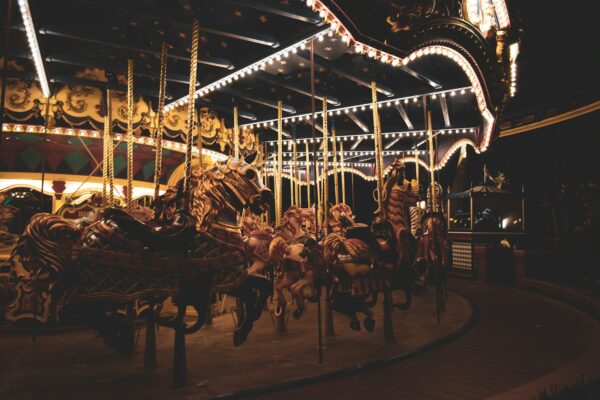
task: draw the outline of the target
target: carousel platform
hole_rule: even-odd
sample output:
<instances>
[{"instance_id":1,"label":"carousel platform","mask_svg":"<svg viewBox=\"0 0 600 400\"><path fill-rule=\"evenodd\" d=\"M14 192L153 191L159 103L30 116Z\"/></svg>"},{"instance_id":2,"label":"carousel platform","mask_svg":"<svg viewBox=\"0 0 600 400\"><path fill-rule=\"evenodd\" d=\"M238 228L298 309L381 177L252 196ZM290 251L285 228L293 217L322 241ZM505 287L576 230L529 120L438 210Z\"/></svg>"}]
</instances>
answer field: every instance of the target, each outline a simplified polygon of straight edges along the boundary
<instances>
[{"instance_id":1,"label":"carousel platform","mask_svg":"<svg viewBox=\"0 0 600 400\"><path fill-rule=\"evenodd\" d=\"M381 303L375 308L378 324L373 333L352 331L345 317L334 314L335 337L324 337L324 363L318 364L316 306L311 304L306 314L299 320L289 319L287 333L276 333L270 316L265 312L242 347L237 348L232 345L233 318L226 314L213 320L213 324L187 338L188 386L176 388L171 386L171 373L173 337L172 329L160 329L157 333L158 367L151 371L143 370L143 329L139 335L136 355L124 358L104 345L92 330L39 334L36 340L25 334L4 335L0 336L0 398L28 399L37 398L53 399L158 398L171 398L194 399L248 395L322 381L370 367L389 364L402 358L413 356L447 342L466 331L474 322L474 309L467 299L453 292L448 293L447 311L442 315L441 323L437 325L434 292L430 290L415 296L410 311L393 311L395 342L386 344L383 336Z\"/></svg>"}]
</instances>

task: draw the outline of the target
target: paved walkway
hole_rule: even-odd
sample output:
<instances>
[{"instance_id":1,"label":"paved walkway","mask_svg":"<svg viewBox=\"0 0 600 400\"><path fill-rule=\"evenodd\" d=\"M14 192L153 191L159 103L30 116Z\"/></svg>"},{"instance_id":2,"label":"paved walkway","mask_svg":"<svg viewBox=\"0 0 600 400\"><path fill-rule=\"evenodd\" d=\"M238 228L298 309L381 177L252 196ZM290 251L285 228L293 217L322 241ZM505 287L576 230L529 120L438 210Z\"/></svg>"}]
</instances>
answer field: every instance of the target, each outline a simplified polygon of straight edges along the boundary
<instances>
[{"instance_id":1,"label":"paved walkway","mask_svg":"<svg viewBox=\"0 0 600 400\"><path fill-rule=\"evenodd\" d=\"M561 385L575 380L578 374L586 372L600 377L600 324L586 315L564 304L536 295L514 289L463 281L450 281L450 287L457 291L470 297L479 307L479 322L464 335L446 345L416 357L385 367L326 382L255 397L256 399L354 399L482 399L495 396L499 399L534 399L540 388L553 383Z\"/></svg>"}]
</instances>

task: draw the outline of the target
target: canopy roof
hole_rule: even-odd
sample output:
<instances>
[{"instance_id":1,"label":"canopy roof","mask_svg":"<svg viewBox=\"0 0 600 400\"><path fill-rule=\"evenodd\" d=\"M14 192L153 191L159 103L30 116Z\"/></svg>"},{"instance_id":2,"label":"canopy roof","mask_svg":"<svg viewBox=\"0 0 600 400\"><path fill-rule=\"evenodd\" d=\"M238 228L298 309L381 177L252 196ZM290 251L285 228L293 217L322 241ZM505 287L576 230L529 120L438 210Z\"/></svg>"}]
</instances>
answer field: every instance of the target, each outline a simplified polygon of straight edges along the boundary
<instances>
[{"instance_id":1,"label":"canopy roof","mask_svg":"<svg viewBox=\"0 0 600 400\"><path fill-rule=\"evenodd\" d=\"M376 81L387 164L395 156L413 157L416 148L425 167L426 156L424 105L432 111L432 124L437 143L436 168L442 168L460 144L468 144L483 152L490 144L498 112L508 97L511 79L509 45L518 42L511 29L504 0L475 0L491 5L488 17L491 25L486 27L472 15L466 15L465 10L473 1L454 2L402 1L234 0L175 1L146 0L128 1L106 0L18 0L19 10L14 10L9 56L24 68L11 68L9 76L43 81L44 74L51 89L63 84L122 89L129 57L135 61L135 90L155 105L158 91L159 51L163 40L168 43L167 112L181 111L187 103L191 22L195 16L200 20L200 46L196 103L214 110L231 127L233 106L239 107L241 127L258 133L262 142L272 142L276 137L277 100L284 102L284 133L287 138L297 138L299 152L304 150L303 144L311 139L310 110L310 42L314 43L317 112L322 110L321 98L327 95L330 131L334 127L339 142L344 143L345 159L348 164L370 174L373 148L373 126L371 81ZM23 6L28 5L39 49L39 58L27 32L28 23ZM102 70L105 79L81 76L84 69ZM291 161L291 147L286 147L285 159ZM323 124L322 115L317 115L317 130Z\"/></svg>"}]
</instances>

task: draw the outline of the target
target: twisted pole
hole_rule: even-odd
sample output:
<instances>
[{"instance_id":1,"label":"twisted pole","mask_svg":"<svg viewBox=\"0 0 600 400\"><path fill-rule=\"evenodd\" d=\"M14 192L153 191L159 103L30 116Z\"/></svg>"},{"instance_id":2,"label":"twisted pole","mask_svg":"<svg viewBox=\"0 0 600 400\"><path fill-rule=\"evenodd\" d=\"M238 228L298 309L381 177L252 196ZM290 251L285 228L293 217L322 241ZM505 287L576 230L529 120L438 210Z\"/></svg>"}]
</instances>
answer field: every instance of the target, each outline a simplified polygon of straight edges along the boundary
<instances>
[{"instance_id":1,"label":"twisted pole","mask_svg":"<svg viewBox=\"0 0 600 400\"><path fill-rule=\"evenodd\" d=\"M132 196L133 188L133 149L134 141L133 134L134 104L134 97L133 93L134 87L133 75L134 63L133 59L128 59L127 100L127 181L126 204L128 211L131 211L133 204Z\"/></svg>"},{"instance_id":2,"label":"twisted pole","mask_svg":"<svg viewBox=\"0 0 600 400\"><path fill-rule=\"evenodd\" d=\"M189 193L191 176L192 153L193 139L193 133L195 114L195 91L197 76L198 44L199 42L199 20L195 18L192 25L192 41L190 63L190 72L188 98L187 123L186 149L185 158L185 167L184 188L186 195ZM202 168L202 140L199 132L198 148L199 146L200 165Z\"/></svg>"},{"instance_id":3,"label":"twisted pole","mask_svg":"<svg viewBox=\"0 0 600 400\"><path fill-rule=\"evenodd\" d=\"M155 201L159 198L160 182L162 171L162 154L163 140L164 118L165 97L166 87L167 61L167 43L163 40L161 51L159 85L158 114L157 127L155 137L155 148L156 152L155 157L154 186L154 199Z\"/></svg>"}]
</instances>

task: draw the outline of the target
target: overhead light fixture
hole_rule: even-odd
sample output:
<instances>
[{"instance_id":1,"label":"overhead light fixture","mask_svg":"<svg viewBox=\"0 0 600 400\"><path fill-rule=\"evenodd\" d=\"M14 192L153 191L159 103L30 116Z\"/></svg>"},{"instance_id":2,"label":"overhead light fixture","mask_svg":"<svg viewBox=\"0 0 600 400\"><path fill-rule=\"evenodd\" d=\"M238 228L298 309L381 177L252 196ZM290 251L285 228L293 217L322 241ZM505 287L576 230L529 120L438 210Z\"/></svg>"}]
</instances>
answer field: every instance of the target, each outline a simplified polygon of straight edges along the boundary
<instances>
[{"instance_id":1,"label":"overhead light fixture","mask_svg":"<svg viewBox=\"0 0 600 400\"><path fill-rule=\"evenodd\" d=\"M18 0L19 7L28 40L30 51L31 51L38 80L43 94L46 98L50 97L50 90L38 42L29 5L27 0Z\"/></svg>"}]
</instances>

